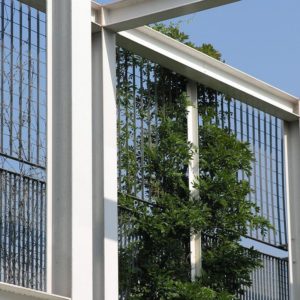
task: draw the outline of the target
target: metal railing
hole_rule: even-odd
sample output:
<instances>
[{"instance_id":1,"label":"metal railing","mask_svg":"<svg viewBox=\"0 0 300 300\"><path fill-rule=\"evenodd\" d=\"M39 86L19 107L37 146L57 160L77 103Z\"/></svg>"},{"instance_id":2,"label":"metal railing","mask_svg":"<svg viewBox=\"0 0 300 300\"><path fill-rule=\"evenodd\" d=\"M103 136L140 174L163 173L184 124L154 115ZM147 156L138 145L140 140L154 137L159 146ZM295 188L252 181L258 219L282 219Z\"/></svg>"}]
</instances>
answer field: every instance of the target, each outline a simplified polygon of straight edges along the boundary
<instances>
[{"instance_id":1,"label":"metal railing","mask_svg":"<svg viewBox=\"0 0 300 300\"><path fill-rule=\"evenodd\" d=\"M46 248L45 242L46 240L46 230L45 226L46 214L46 186L45 182L37 180L15 173L0 169L0 281L4 282L41 290L45 290Z\"/></svg>"},{"instance_id":2,"label":"metal railing","mask_svg":"<svg viewBox=\"0 0 300 300\"><path fill-rule=\"evenodd\" d=\"M0 0L0 69L1 73L0 84L0 281L40 290L46 290L46 180L46 40L46 14L15 0Z\"/></svg>"},{"instance_id":3,"label":"metal railing","mask_svg":"<svg viewBox=\"0 0 300 300\"><path fill-rule=\"evenodd\" d=\"M241 300L289 300L289 274L288 259L276 257L261 253L260 258L262 262L263 267L253 271L251 275L251 279L253 283L251 287L245 288L245 295L241 297Z\"/></svg>"},{"instance_id":4,"label":"metal railing","mask_svg":"<svg viewBox=\"0 0 300 300\"><path fill-rule=\"evenodd\" d=\"M262 267L255 269L250 276L252 283L251 287L243 287L244 291L244 295L239 295L238 298L242 300L289 300L289 270L287 258L281 258L262 253L260 253L259 257L261 261ZM125 267L128 269L133 270L138 267L135 257L138 250L134 245L138 241L138 237L133 235L133 224L130 217L134 217L131 211L123 207L119 207L119 252L126 251L128 265ZM120 299L124 300L129 299L127 289L132 284L128 278L126 283L121 286L120 291ZM212 239L205 236L203 236L202 248ZM134 201L138 201L136 198ZM122 280L126 280L124 277Z\"/></svg>"}]
</instances>

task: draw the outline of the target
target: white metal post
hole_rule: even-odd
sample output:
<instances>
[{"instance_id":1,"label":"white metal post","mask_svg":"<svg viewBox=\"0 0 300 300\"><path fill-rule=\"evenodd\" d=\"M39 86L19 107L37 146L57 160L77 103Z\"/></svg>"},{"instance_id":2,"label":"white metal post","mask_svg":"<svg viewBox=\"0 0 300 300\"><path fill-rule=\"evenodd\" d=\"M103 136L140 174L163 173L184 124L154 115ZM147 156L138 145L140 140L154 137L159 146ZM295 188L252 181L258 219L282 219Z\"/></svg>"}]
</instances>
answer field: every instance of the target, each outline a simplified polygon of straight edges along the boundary
<instances>
[{"instance_id":1,"label":"white metal post","mask_svg":"<svg viewBox=\"0 0 300 300\"><path fill-rule=\"evenodd\" d=\"M198 123L199 114L198 116L198 107L197 86L196 82L189 81L187 85L187 94L191 101L191 105L189 105L188 110L188 120L187 118L188 126L188 141L192 143L194 147L195 151L193 158L190 163L189 168L189 187L192 197L196 195L197 191L194 187L194 183L197 176L199 176L199 157L198 148L199 144ZM191 249L191 279L194 280L200 275L201 271L201 233L192 236L190 245Z\"/></svg>"},{"instance_id":2,"label":"white metal post","mask_svg":"<svg viewBox=\"0 0 300 300\"><path fill-rule=\"evenodd\" d=\"M71 86L71 1L52 0L54 1L47 1L47 292L71 297L71 252L72 247L71 212L72 188L71 179L72 175L71 146L72 139L71 124L72 93Z\"/></svg>"},{"instance_id":3,"label":"white metal post","mask_svg":"<svg viewBox=\"0 0 300 300\"><path fill-rule=\"evenodd\" d=\"M91 23L90 19L91 9L89 0L54 0L47 1L48 67L48 168L48 247L48 292L70 297L74 300L92 300L93 296L93 233L92 210L93 201L92 180L92 112Z\"/></svg>"},{"instance_id":4,"label":"white metal post","mask_svg":"<svg viewBox=\"0 0 300 300\"><path fill-rule=\"evenodd\" d=\"M290 292L290 299L295 300L299 299L300 291L300 217L299 219L300 211L300 186L299 182L300 176L300 126L299 121L292 122L285 122L284 127L285 161L285 169L287 204L288 231L289 251L289 270Z\"/></svg>"},{"instance_id":5,"label":"white metal post","mask_svg":"<svg viewBox=\"0 0 300 300\"><path fill-rule=\"evenodd\" d=\"M94 299L113 300L118 300L118 222L117 199L117 131L116 84L116 49L115 34L103 28L101 32L93 34L93 157L94 169L93 173L94 211L94 256L96 259L94 263Z\"/></svg>"},{"instance_id":6,"label":"white metal post","mask_svg":"<svg viewBox=\"0 0 300 300\"><path fill-rule=\"evenodd\" d=\"M72 0L71 17L72 31L71 29L72 43L71 51L72 59L72 167L72 300L93 300L93 193L92 186L93 188L92 136L92 38L90 17L91 15L91 7L90 0Z\"/></svg>"}]
</instances>

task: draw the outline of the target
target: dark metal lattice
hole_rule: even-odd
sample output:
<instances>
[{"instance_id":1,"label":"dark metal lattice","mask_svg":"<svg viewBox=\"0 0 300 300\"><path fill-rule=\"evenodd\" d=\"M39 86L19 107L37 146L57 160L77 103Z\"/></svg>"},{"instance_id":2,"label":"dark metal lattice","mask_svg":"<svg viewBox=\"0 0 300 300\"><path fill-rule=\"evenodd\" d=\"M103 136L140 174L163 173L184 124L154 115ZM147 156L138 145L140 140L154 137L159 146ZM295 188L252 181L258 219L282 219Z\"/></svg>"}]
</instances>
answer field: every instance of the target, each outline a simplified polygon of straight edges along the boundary
<instances>
[{"instance_id":1,"label":"dark metal lattice","mask_svg":"<svg viewBox=\"0 0 300 300\"><path fill-rule=\"evenodd\" d=\"M151 191L147 189L147 184L143 167L145 137L151 130L151 126L158 126L157 106L172 102L181 93L185 90L185 78L180 78L178 82L174 73L174 82L165 81L165 85L160 86L157 81L156 70L159 66L130 53L123 49L119 49L117 73L118 77L118 111L119 163L118 167L119 173L119 190L121 194L131 195L135 201L151 201ZM250 237L278 247L285 247L287 243L287 237L285 208L283 162L283 145L282 120L265 113L235 99L228 100L222 95L215 92L216 105L215 109L219 117L215 121L223 128L228 127L241 141L248 141L257 161L253 162L253 175L249 178L251 186L255 191L249 196L249 200L254 201L261 209L260 213L269 220L275 229L269 231L265 237L261 236L259 232L249 232ZM265 268L254 271L252 275L254 287L247 289L247 300L256 291L260 291L266 282L274 287L268 291L273 294L278 290L283 295L288 295L288 263L284 260L261 254ZM127 236L131 225L122 221L127 220L126 211L120 207L119 230L119 249L125 248L138 237ZM134 154L132 160L137 163L134 176L130 177L132 165L124 165L122 158L126 153ZM280 275L271 277L270 268L274 268L280 267ZM126 291L122 291L122 297L126 300ZM261 278L261 274L266 275L265 280ZM201 97L201 88L199 88L199 97ZM244 174L237 174L241 179ZM134 257L131 264L134 268ZM129 186L128 181L134 184ZM173 93L177 86L177 92ZM131 158L127 156L125 161ZM281 281L281 288L278 288ZM288 299L283 297L278 299Z\"/></svg>"},{"instance_id":2,"label":"dark metal lattice","mask_svg":"<svg viewBox=\"0 0 300 300\"><path fill-rule=\"evenodd\" d=\"M31 288L42 290L46 289L46 199L46 184L45 180L46 156L46 15L15 0L0 0L0 68L1 72L0 87L0 240L0 281L11 283Z\"/></svg>"},{"instance_id":3,"label":"dark metal lattice","mask_svg":"<svg viewBox=\"0 0 300 300\"><path fill-rule=\"evenodd\" d=\"M217 104L215 109L218 117L215 121L220 127L230 129L237 137L241 141L248 142L255 157L255 160L252 165L252 176L248 178L253 191L249 196L249 200L253 201L260 209L260 215L266 218L272 225L274 229L269 230L266 236L262 236L259 231L253 231L249 232L249 237L287 250L287 230L285 192L284 182L283 141L283 121L238 100L234 99L229 100L221 94L216 92L214 97ZM199 87L199 100L203 95L204 87ZM237 175L242 179L246 176L241 173ZM199 122L201 125L201 118Z\"/></svg>"},{"instance_id":4,"label":"dark metal lattice","mask_svg":"<svg viewBox=\"0 0 300 300\"><path fill-rule=\"evenodd\" d=\"M253 283L250 288L246 288L245 295L241 297L241 300L289 300L289 273L288 260L286 259L271 256L265 254L261 254L260 257L262 261L263 267L256 270L251 274L251 279Z\"/></svg>"}]
</instances>

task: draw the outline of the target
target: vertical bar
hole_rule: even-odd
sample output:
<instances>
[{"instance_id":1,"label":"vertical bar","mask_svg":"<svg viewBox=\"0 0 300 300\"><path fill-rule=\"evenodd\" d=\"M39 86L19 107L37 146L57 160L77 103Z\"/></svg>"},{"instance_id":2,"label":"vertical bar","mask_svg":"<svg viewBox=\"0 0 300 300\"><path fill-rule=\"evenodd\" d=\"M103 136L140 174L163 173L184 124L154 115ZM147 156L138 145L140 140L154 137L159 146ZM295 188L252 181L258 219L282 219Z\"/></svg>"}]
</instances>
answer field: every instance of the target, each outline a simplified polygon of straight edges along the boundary
<instances>
[{"instance_id":1,"label":"vertical bar","mask_svg":"<svg viewBox=\"0 0 300 300\"><path fill-rule=\"evenodd\" d=\"M3 203L2 205L3 199L3 172L4 171L0 170L0 245L1 243L0 250L0 281L3 281L3 275L2 271L3 263L2 253L3 249L3 237L2 233L3 221Z\"/></svg>"},{"instance_id":2,"label":"vertical bar","mask_svg":"<svg viewBox=\"0 0 300 300\"><path fill-rule=\"evenodd\" d=\"M11 265L12 257L11 258L12 250L12 241L13 243L12 234L12 223L13 225L12 218L12 206L13 198L12 179L12 175L11 173L7 173L8 177L9 194L8 195L8 211L7 209L8 217L8 250L7 261L8 269L7 267L8 276L8 280L7 280L10 284L13 280L12 275Z\"/></svg>"},{"instance_id":3,"label":"vertical bar","mask_svg":"<svg viewBox=\"0 0 300 300\"><path fill-rule=\"evenodd\" d=\"M51 292L72 298L73 300L84 299L89 300L93 299L93 200L92 125L92 70L91 59L92 51L91 44L90 1L65 0L47 1L48 33L48 149L48 188L48 233L47 237L48 243L48 288ZM111 118L111 114L106 114L104 118ZM115 48L109 50L115 55Z\"/></svg>"},{"instance_id":4,"label":"vertical bar","mask_svg":"<svg viewBox=\"0 0 300 300\"><path fill-rule=\"evenodd\" d=\"M14 14L14 4L13 0L11 0L11 4L10 11L11 9L10 20L10 80L9 78L10 83L9 86L10 88L9 93L10 91L10 95L9 120L10 120L9 125L9 152L12 157L13 153L13 119L14 93L13 94L14 87L13 89L14 84L14 80L13 76L14 72L14 65L13 58L14 48L13 35L14 25L13 27L14 22L13 18Z\"/></svg>"},{"instance_id":5,"label":"vertical bar","mask_svg":"<svg viewBox=\"0 0 300 300\"><path fill-rule=\"evenodd\" d=\"M26 194L26 184L25 179L24 177L20 177L22 178L22 218L23 216L22 223L22 286L25 286L25 233L26 235L25 227L26 223L25 208L26 198L25 200Z\"/></svg>"},{"instance_id":6,"label":"vertical bar","mask_svg":"<svg viewBox=\"0 0 300 300\"><path fill-rule=\"evenodd\" d=\"M231 104L231 98L227 98L227 119L229 132L231 133L231 129L232 131L231 126L231 107L230 102Z\"/></svg>"},{"instance_id":7,"label":"vertical bar","mask_svg":"<svg viewBox=\"0 0 300 300\"><path fill-rule=\"evenodd\" d=\"M260 206L259 204L260 209L260 213L262 217L264 216L264 212L263 197L263 192L262 188L263 186L262 179L262 175L263 171L262 168L261 147L262 149L261 140L261 113L263 112L258 111L258 144L259 148L258 152L259 157L258 161L259 167L259 178L260 196ZM263 235L262 237L262 241L265 241L265 237Z\"/></svg>"},{"instance_id":8,"label":"vertical bar","mask_svg":"<svg viewBox=\"0 0 300 300\"><path fill-rule=\"evenodd\" d=\"M194 154L189 166L188 175L189 173L189 189L191 193L191 197L195 197L197 192L194 186L194 182L199 174L199 155L198 151L199 145L198 122L199 117L198 110L198 96L197 94L198 90L197 83L189 81L187 85L187 94L191 101L192 106L191 104L188 108L187 127L188 125L188 142L192 143L194 148ZM192 235L190 243L191 261L191 278L193 281L200 276L201 272L201 232L196 235Z\"/></svg>"},{"instance_id":9,"label":"vertical bar","mask_svg":"<svg viewBox=\"0 0 300 300\"><path fill-rule=\"evenodd\" d=\"M40 236L40 248L39 246L40 256L39 258L40 262L40 272L39 276L40 284L40 288L41 290L45 290L45 272L43 260L47 258L43 256L46 255L45 250L45 245L43 245L43 241L45 240L44 235L44 227L43 225L45 224L46 220L44 217L44 192L45 194L44 187L44 183L40 183L40 199L39 197L40 205L40 230L39 228Z\"/></svg>"},{"instance_id":10,"label":"vertical bar","mask_svg":"<svg viewBox=\"0 0 300 300\"><path fill-rule=\"evenodd\" d=\"M21 176L18 176L18 183L19 181L18 188L18 236L19 234L18 243L18 284L21 285L21 236L22 238L21 229L21 225L23 216L22 213L22 195L21 191L22 189L22 185Z\"/></svg>"},{"instance_id":11,"label":"vertical bar","mask_svg":"<svg viewBox=\"0 0 300 300\"><path fill-rule=\"evenodd\" d=\"M7 272L7 234L8 236L7 229L7 225L8 219L7 221L7 216L8 206L7 208L8 202L8 197L7 193L8 193L7 173L5 171L4 175L5 179L4 184L5 185L4 188L4 244L3 242L4 253L3 258L4 266L3 270L4 274L4 280L6 283L8 279Z\"/></svg>"},{"instance_id":12,"label":"vertical bar","mask_svg":"<svg viewBox=\"0 0 300 300\"><path fill-rule=\"evenodd\" d=\"M140 144L141 150L141 197L144 201L145 197L145 182L144 158L144 90L143 75L143 71L144 61L145 60L141 59L140 66L140 100L141 98L140 108L141 114L140 112L141 122L141 140Z\"/></svg>"},{"instance_id":13,"label":"vertical bar","mask_svg":"<svg viewBox=\"0 0 300 300\"><path fill-rule=\"evenodd\" d=\"M71 226L72 192L71 179L72 175L71 170L71 146L72 142L71 137L72 133L71 128L71 107L72 103L71 78L71 71L72 57L70 52L71 46L71 0L59 1L61 0L55 0L51 1L47 1L47 198L47 277L47 292L57 294L64 296L71 297L71 272L72 236Z\"/></svg>"},{"instance_id":14,"label":"vertical bar","mask_svg":"<svg viewBox=\"0 0 300 300\"><path fill-rule=\"evenodd\" d=\"M279 163L278 146L278 129L277 131L278 124L278 120L276 117L275 122L275 134L276 156L276 185L277 203L277 212L278 224L279 242L280 246L282 243L282 238L281 225L280 210L280 206L279 187L279 172L278 167Z\"/></svg>"},{"instance_id":15,"label":"vertical bar","mask_svg":"<svg viewBox=\"0 0 300 300\"><path fill-rule=\"evenodd\" d=\"M118 221L117 198L117 189L118 185L117 178L117 113L115 87L115 58L115 34L103 28L101 33L93 34L92 50L93 72L93 162L93 211L94 243L93 256L96 258L94 262L94 284L93 289L94 295L94 299L113 300L118 300Z\"/></svg>"},{"instance_id":16,"label":"vertical bar","mask_svg":"<svg viewBox=\"0 0 300 300\"><path fill-rule=\"evenodd\" d=\"M269 152L270 158L270 176L271 188L270 195L271 193L272 212L272 224L274 227L273 232L274 244L277 245L277 237L275 221L275 206L274 199L273 180L274 180L273 175L273 154L272 143L273 139L272 134L272 121L274 117L272 116L270 116L269 130L270 134L269 138L270 148L270 154Z\"/></svg>"},{"instance_id":17,"label":"vertical bar","mask_svg":"<svg viewBox=\"0 0 300 300\"><path fill-rule=\"evenodd\" d=\"M125 108L124 106L125 112L125 135L126 139L125 144L126 153L128 153L129 145L129 120L128 115L129 111L128 110L130 99L129 89L128 70L129 66L128 62L129 58L129 52L126 50L124 50L124 77L123 83L125 87ZM129 164L128 160L125 166L125 178L128 178ZM125 189L127 194L130 194L128 182L126 179Z\"/></svg>"},{"instance_id":18,"label":"vertical bar","mask_svg":"<svg viewBox=\"0 0 300 300\"><path fill-rule=\"evenodd\" d=\"M300 173L300 138L299 121L292 122L284 122L284 142L285 164L285 181L286 189L287 209L288 221L289 267L290 300L298 300L300 293L300 249L299 245L300 241L300 222L299 218L300 208L300 187L299 183Z\"/></svg>"},{"instance_id":19,"label":"vertical bar","mask_svg":"<svg viewBox=\"0 0 300 300\"><path fill-rule=\"evenodd\" d=\"M31 256L30 254L31 260L31 273L30 284L31 288L34 288L34 279L35 273L34 275L35 267L35 260L34 243L35 219L35 192L34 194L35 186L36 182L33 180L31 180L31 192L30 215L30 231L31 245L30 244L31 251L30 249Z\"/></svg>"},{"instance_id":20,"label":"vertical bar","mask_svg":"<svg viewBox=\"0 0 300 300\"><path fill-rule=\"evenodd\" d=\"M2 15L1 22L1 70L3 74L2 73L1 80L1 114L0 112L1 124L0 143L0 148L2 153L3 153L4 147L3 148L4 136L4 76L4 47L5 33L4 22L4 18L5 6L4 1L2 1L1 6L1 17Z\"/></svg>"},{"instance_id":21,"label":"vertical bar","mask_svg":"<svg viewBox=\"0 0 300 300\"><path fill-rule=\"evenodd\" d=\"M93 300L93 183L93 167L92 114L92 50L91 13L91 3L87 0L84 1L72 0L71 5L71 53L72 57L71 66L72 82L71 80L72 96L72 121L71 125L72 155L72 247L72 300ZM113 54L115 63L115 48L109 50ZM118 125L115 121L114 126ZM115 106L115 97L113 98ZM107 117L112 116L109 113Z\"/></svg>"},{"instance_id":22,"label":"vertical bar","mask_svg":"<svg viewBox=\"0 0 300 300\"><path fill-rule=\"evenodd\" d=\"M30 200L31 202L30 195L30 191L31 187L30 186L30 181L28 177L26 180L27 198L26 196L25 207L25 211L27 219L25 223L26 237L26 287L29 287L30 281L31 254L30 251L30 218L31 220L30 211Z\"/></svg>"},{"instance_id":23,"label":"vertical bar","mask_svg":"<svg viewBox=\"0 0 300 300\"><path fill-rule=\"evenodd\" d=\"M22 139L22 134L23 114L22 110L23 92L23 42L23 21L22 14L23 16L22 8L22 4L20 1L19 6L19 11L20 9L19 16L19 24L20 22L19 31L20 36L19 45L19 95L19 133L18 137L19 141L19 147L18 156L20 160L22 157L22 150L23 146Z\"/></svg>"},{"instance_id":24,"label":"vertical bar","mask_svg":"<svg viewBox=\"0 0 300 300\"><path fill-rule=\"evenodd\" d=\"M13 202L13 245L13 251L12 249L13 257L12 265L13 267L13 283L16 284L17 282L16 269L17 271L16 258L17 254L16 252L17 234L16 236L17 220L16 212L17 210L17 185L16 174L13 174L13 198L12 196Z\"/></svg>"},{"instance_id":25,"label":"vertical bar","mask_svg":"<svg viewBox=\"0 0 300 300\"><path fill-rule=\"evenodd\" d=\"M237 137L237 109L236 104L237 100L236 99L232 100L234 101L234 132Z\"/></svg>"},{"instance_id":26,"label":"vertical bar","mask_svg":"<svg viewBox=\"0 0 300 300\"><path fill-rule=\"evenodd\" d=\"M133 139L134 155L136 161L137 159L137 120L136 115L137 111L136 102L136 59L135 55L132 55L133 63L132 69L133 69L132 79L133 81L133 121ZM134 182L134 196L137 196L137 175L135 175Z\"/></svg>"},{"instance_id":27,"label":"vertical bar","mask_svg":"<svg viewBox=\"0 0 300 300\"><path fill-rule=\"evenodd\" d=\"M267 215L266 217L269 222L271 221L269 207L269 199L268 180L268 172L267 168L268 164L267 142L267 115L268 114L264 113L264 117L263 121L264 131L263 130L264 136L264 165L265 181L264 179L265 187L266 211ZM268 243L272 243L270 234L271 234L270 230L268 230Z\"/></svg>"},{"instance_id":28,"label":"vertical bar","mask_svg":"<svg viewBox=\"0 0 300 300\"><path fill-rule=\"evenodd\" d=\"M288 237L287 222L288 224L287 217L286 201L285 188L285 178L287 175L284 166L285 151L284 150L284 134L283 121L281 121L281 130L282 134L281 143L281 150L282 176L282 182L281 180L283 192L282 196L283 198L282 204L283 206L284 227L283 229L284 231L284 245L288 245Z\"/></svg>"},{"instance_id":29,"label":"vertical bar","mask_svg":"<svg viewBox=\"0 0 300 300\"><path fill-rule=\"evenodd\" d=\"M32 59L31 46L32 48L31 41L31 9L32 8L28 7L28 97L27 101L28 109L28 122L27 143L28 147L27 152L27 160L31 162L31 112L32 106L31 108L32 94Z\"/></svg>"},{"instance_id":30,"label":"vertical bar","mask_svg":"<svg viewBox=\"0 0 300 300\"><path fill-rule=\"evenodd\" d=\"M122 108L121 103L122 103L121 99L121 95L120 93L117 99L117 104L118 122L117 135L119 139L119 143L120 143L118 151L118 188L121 192L122 173L121 164L121 138L120 140L121 134L121 126L122 122L121 117L121 110ZM122 67L121 63L123 52L121 48L117 48L117 75L117 90L121 89Z\"/></svg>"},{"instance_id":31,"label":"vertical bar","mask_svg":"<svg viewBox=\"0 0 300 300\"><path fill-rule=\"evenodd\" d=\"M36 87L37 93L37 102L36 125L36 163L39 164L40 160L40 17L40 13L38 10L37 15L37 64L37 89Z\"/></svg>"}]
</instances>

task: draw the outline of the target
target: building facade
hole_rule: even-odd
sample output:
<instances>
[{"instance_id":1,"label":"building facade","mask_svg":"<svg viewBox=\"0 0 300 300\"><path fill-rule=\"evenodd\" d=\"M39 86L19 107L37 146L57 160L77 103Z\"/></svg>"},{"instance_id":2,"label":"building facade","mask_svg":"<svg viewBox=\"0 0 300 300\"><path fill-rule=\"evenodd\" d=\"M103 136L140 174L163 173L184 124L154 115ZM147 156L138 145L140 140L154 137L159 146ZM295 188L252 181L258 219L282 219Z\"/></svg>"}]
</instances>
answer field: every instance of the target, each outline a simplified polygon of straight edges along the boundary
<instances>
[{"instance_id":1,"label":"building facade","mask_svg":"<svg viewBox=\"0 0 300 300\"><path fill-rule=\"evenodd\" d=\"M143 151L143 133L155 126L155 105L161 97L172 101L172 96L158 90L155 74L156 66L166 68L184 77L187 85L179 88L186 91L195 105L187 119L188 139L196 144L198 126L201 122L195 110L201 97L200 84L215 90L219 127L228 128L242 141L248 141L255 156L252 175L249 179L253 191L248 198L260 207L260 213L275 227L264 236L257 231L250 231L243 242L245 246L254 245L260 250L264 267L252 273L253 282L243 299L296 299L300 295L298 231L299 189L297 182L300 168L299 146L299 103L298 99L190 48L150 28L143 25L233 2L208 0L188 1L180 0L159 2L125 0L103 6L89 1L71 1L0 0L1 34L0 55L1 59L0 140L0 282L0 299L118 299L122 291L118 291L118 248L126 246L126 237L121 236L123 224L118 216L118 193L122 193L122 178L126 178L126 170L120 164L117 140L122 136L117 125L121 121L132 134L127 139L127 144L134 147L135 154ZM131 196L140 201L149 201L147 186L143 180L143 171L139 170ZM142 116L137 108L133 113L134 124L126 118L126 109L148 104L151 100L154 108ZM197 241L191 244L192 270L197 270ZM117 92L125 86L130 86L130 101L125 103ZM127 65L120 65L116 49L128 51ZM137 63L141 57L146 58L147 63ZM190 181L196 175L190 170Z\"/></svg>"}]
</instances>

